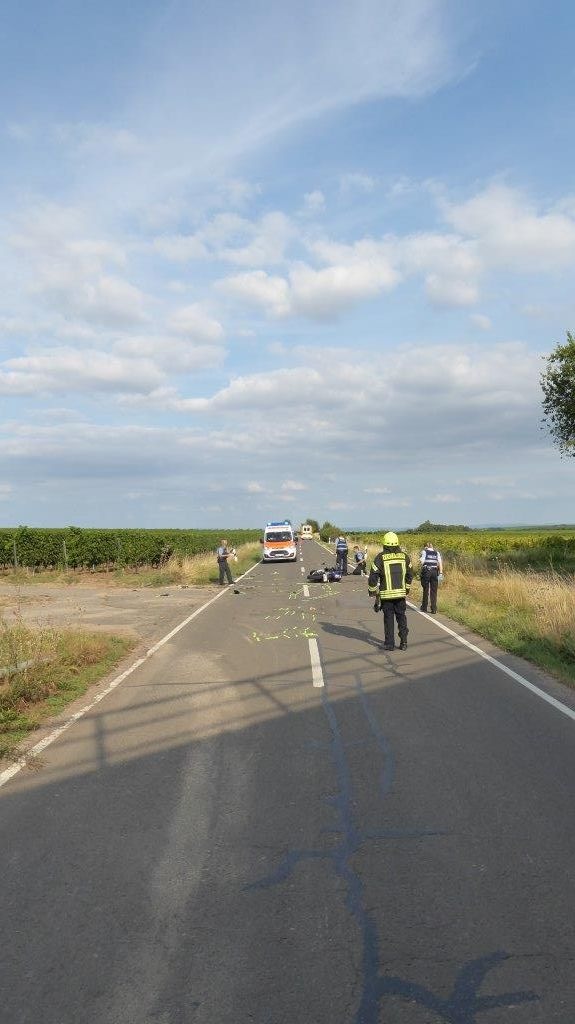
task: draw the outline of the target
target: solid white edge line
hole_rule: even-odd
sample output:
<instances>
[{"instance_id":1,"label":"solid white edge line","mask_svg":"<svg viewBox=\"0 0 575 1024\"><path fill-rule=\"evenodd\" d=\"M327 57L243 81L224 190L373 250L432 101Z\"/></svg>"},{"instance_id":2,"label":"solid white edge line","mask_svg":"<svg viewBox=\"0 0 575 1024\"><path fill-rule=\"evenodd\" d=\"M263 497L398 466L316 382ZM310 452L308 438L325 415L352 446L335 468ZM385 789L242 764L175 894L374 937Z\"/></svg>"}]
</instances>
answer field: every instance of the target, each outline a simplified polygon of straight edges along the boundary
<instances>
[{"instance_id":1,"label":"solid white edge line","mask_svg":"<svg viewBox=\"0 0 575 1024\"><path fill-rule=\"evenodd\" d=\"M61 725L57 727L22 756L20 760L0 773L0 788L25 767L27 760L36 756L57 739L75 723L92 709L122 682L203 611L229 591L230 584L219 593L197 609L178 625L146 651L145 655L137 660L127 669L113 680L85 706L75 713ZM238 582L256 568L259 562L253 565L234 582Z\"/></svg>"},{"instance_id":2,"label":"solid white edge line","mask_svg":"<svg viewBox=\"0 0 575 1024\"><path fill-rule=\"evenodd\" d=\"M456 639L463 645L496 667L540 698L565 715L575 721L575 711L545 692L522 676L482 650L476 645L465 639L454 631L426 613L421 612L413 603L407 602L409 607L417 611L436 626Z\"/></svg>"},{"instance_id":3,"label":"solid white edge line","mask_svg":"<svg viewBox=\"0 0 575 1024\"><path fill-rule=\"evenodd\" d=\"M314 689L324 687L324 681L318 645L315 639L308 640L310 654L312 673L312 681Z\"/></svg>"}]
</instances>

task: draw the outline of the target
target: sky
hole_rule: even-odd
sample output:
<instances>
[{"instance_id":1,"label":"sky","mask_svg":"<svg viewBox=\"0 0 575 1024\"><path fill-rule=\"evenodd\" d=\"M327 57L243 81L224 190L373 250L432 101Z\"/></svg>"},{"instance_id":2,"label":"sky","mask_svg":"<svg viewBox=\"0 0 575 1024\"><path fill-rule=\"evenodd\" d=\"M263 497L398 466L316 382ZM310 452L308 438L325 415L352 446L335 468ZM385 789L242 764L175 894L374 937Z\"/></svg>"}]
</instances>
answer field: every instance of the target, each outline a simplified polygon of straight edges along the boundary
<instances>
[{"instance_id":1,"label":"sky","mask_svg":"<svg viewBox=\"0 0 575 1024\"><path fill-rule=\"evenodd\" d=\"M476 525L575 522L575 460L560 457L542 421L540 376L547 356L575 325L575 114L574 7L570 0L353 0L241 0L99 0L98 5L71 0L5 0L0 35L0 517L2 525L136 527L257 527L270 519L327 520L343 528L405 529L426 521Z\"/></svg>"}]
</instances>

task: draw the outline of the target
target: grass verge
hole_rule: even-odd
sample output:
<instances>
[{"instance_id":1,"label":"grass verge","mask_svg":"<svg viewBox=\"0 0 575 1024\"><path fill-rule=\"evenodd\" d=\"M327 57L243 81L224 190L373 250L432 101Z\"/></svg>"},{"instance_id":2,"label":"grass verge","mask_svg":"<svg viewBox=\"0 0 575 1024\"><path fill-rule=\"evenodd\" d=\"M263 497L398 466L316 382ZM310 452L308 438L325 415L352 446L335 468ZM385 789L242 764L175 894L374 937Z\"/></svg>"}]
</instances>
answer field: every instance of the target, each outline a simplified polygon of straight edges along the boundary
<instances>
[{"instance_id":1,"label":"grass verge","mask_svg":"<svg viewBox=\"0 0 575 1024\"><path fill-rule=\"evenodd\" d=\"M527 660L575 689L575 584L572 577L556 572L547 573L502 567L489 572L473 570L450 562L445 566L445 579L440 585L438 596L438 610L455 621L464 624L502 649ZM421 597L421 585L416 577L411 588L410 599L419 605ZM419 551L409 551L415 575L419 572ZM382 548L370 545L368 549L371 558Z\"/></svg>"},{"instance_id":2,"label":"grass verge","mask_svg":"<svg viewBox=\"0 0 575 1024\"><path fill-rule=\"evenodd\" d=\"M571 579L555 574L545 574L502 569L486 575L465 572L458 568L447 567L445 581L439 586L438 609L454 620L464 624L510 653L523 657L556 677L575 689L575 587ZM414 580L411 597L416 600L413 592L419 585Z\"/></svg>"},{"instance_id":3,"label":"grass verge","mask_svg":"<svg viewBox=\"0 0 575 1024\"><path fill-rule=\"evenodd\" d=\"M20 624L8 626L2 623L0 641L0 757L16 757L18 744L47 718L59 712L67 704L85 692L89 686L110 672L134 646L136 641L127 637L79 632L62 632L50 629L32 630Z\"/></svg>"}]
</instances>

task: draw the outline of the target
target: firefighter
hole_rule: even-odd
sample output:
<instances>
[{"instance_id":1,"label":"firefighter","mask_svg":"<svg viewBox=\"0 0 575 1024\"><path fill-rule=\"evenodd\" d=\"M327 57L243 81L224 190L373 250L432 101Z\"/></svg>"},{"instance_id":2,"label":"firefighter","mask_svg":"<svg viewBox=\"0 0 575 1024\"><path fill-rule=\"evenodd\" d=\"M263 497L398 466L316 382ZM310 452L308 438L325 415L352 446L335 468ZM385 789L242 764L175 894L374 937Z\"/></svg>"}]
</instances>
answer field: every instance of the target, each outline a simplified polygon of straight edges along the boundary
<instances>
[{"instance_id":1,"label":"firefighter","mask_svg":"<svg viewBox=\"0 0 575 1024\"><path fill-rule=\"evenodd\" d=\"M406 612L406 599L413 577L410 558L400 547L397 535L391 531L384 534L382 551L373 560L368 580L368 590L370 595L375 597L374 610L383 610L384 622L384 650L390 651L395 649L395 619L397 623L401 650L406 650L408 631Z\"/></svg>"}]
</instances>

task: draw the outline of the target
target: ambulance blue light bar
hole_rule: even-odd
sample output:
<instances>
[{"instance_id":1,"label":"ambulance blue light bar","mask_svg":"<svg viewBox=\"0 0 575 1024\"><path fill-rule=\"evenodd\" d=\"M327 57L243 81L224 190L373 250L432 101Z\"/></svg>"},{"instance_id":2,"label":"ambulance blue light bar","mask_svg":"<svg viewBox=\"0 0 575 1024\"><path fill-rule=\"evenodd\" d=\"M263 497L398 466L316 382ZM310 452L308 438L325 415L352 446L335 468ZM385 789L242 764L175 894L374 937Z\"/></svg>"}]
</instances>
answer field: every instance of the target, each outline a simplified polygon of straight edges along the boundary
<instances>
[{"instance_id":1,"label":"ambulance blue light bar","mask_svg":"<svg viewBox=\"0 0 575 1024\"><path fill-rule=\"evenodd\" d=\"M269 527L281 526L286 525L290 525L291 527L291 521L289 520L286 520L282 521L271 521L266 524Z\"/></svg>"}]
</instances>

